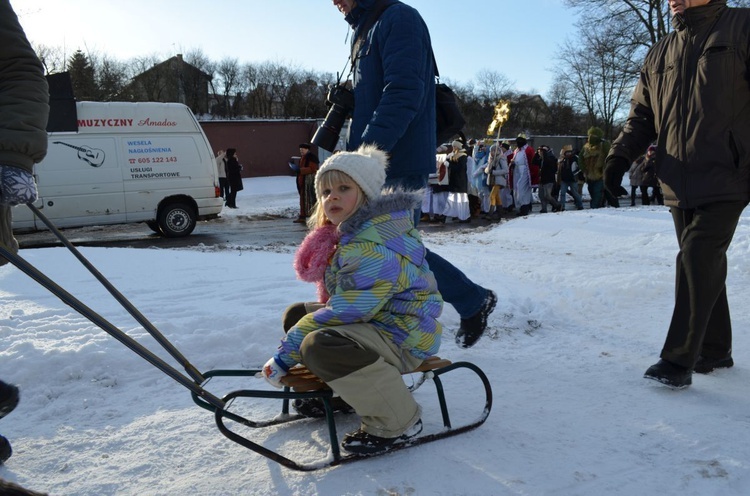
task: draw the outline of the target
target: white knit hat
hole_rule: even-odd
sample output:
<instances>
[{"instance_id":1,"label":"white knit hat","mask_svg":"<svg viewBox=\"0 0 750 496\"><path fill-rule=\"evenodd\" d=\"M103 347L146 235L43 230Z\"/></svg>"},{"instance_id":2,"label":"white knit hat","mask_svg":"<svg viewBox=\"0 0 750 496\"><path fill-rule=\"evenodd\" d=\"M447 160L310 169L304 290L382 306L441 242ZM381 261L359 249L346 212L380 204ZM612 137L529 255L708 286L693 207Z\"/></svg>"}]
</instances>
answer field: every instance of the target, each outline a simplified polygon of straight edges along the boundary
<instances>
[{"instance_id":1,"label":"white knit hat","mask_svg":"<svg viewBox=\"0 0 750 496\"><path fill-rule=\"evenodd\" d=\"M343 172L353 179L362 190L367 198L371 200L379 196L385 182L388 157L386 153L373 145L363 145L354 152L339 152L326 159L318 171L316 177L316 190L319 190L320 179L325 172L336 170Z\"/></svg>"}]
</instances>

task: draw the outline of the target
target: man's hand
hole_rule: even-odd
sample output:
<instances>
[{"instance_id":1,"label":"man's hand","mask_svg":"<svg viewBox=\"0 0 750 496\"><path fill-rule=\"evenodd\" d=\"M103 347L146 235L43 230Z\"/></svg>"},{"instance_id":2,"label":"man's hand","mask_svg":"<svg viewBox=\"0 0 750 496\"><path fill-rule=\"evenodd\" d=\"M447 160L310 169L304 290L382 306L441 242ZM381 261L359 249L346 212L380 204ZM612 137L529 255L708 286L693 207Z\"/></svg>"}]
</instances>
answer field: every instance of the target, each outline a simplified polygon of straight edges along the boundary
<instances>
[{"instance_id":1,"label":"man's hand","mask_svg":"<svg viewBox=\"0 0 750 496\"><path fill-rule=\"evenodd\" d=\"M34 202L37 198L37 191L35 182L32 174L23 169L17 167L5 165L0 165L0 205L14 206L20 204L25 204Z\"/></svg>"},{"instance_id":2,"label":"man's hand","mask_svg":"<svg viewBox=\"0 0 750 496\"><path fill-rule=\"evenodd\" d=\"M624 173L628 171L630 167L630 163L629 160L621 156L612 155L607 157L603 173L603 177L605 188L610 191L613 195L618 196L615 192L619 187Z\"/></svg>"}]
</instances>

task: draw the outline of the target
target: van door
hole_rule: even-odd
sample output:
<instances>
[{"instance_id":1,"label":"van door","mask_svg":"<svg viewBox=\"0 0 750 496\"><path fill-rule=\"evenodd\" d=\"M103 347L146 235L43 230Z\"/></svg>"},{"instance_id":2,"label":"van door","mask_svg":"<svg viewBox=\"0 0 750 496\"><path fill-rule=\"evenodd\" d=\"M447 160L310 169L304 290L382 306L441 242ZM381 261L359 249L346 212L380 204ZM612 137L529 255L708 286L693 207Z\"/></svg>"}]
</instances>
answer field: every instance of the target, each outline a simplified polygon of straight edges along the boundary
<instances>
[{"instance_id":1,"label":"van door","mask_svg":"<svg viewBox=\"0 0 750 496\"><path fill-rule=\"evenodd\" d=\"M39 195L41 201L40 210L59 227L68 227L100 223L107 224L123 222L125 218L125 205L121 171L118 158L115 138L68 135L61 133L51 135L49 139L48 153L44 160L36 165Z\"/></svg>"}]
</instances>

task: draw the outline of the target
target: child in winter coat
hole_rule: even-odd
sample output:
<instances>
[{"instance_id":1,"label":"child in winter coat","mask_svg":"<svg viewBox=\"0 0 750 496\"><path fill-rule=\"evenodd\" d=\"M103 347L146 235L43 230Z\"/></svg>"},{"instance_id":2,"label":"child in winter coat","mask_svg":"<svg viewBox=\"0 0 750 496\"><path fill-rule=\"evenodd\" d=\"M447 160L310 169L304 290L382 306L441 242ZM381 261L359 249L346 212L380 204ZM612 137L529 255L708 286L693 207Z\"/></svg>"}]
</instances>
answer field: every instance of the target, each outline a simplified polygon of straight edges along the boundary
<instances>
[{"instance_id":1,"label":"child in winter coat","mask_svg":"<svg viewBox=\"0 0 750 496\"><path fill-rule=\"evenodd\" d=\"M384 451L421 432L421 411L401 377L401 373L412 370L438 351L442 328L437 319L442 309L442 299L425 258L426 251L413 224L413 209L421 202L421 192L407 192L401 189L381 191L385 180L386 154L373 146L365 145L355 152L341 152L327 159L316 174L315 187L318 200L311 224L314 229L300 248L296 262L300 277L319 283L319 304L296 304L288 309L284 319L290 327L277 352L264 366L263 375L274 386L281 387L280 379L297 363L303 363L361 416L361 428L344 436L342 447L351 452L367 455Z\"/></svg>"}]
</instances>

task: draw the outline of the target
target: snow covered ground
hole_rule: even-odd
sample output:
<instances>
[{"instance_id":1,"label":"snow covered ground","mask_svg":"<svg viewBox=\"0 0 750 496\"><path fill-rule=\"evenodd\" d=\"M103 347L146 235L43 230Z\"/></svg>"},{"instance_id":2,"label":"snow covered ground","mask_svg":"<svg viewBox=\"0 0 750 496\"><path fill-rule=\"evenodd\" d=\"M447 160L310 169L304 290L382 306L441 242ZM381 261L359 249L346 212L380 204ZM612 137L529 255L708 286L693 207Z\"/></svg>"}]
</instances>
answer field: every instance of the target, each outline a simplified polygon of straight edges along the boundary
<instances>
[{"instance_id":1,"label":"snow covered ground","mask_svg":"<svg viewBox=\"0 0 750 496\"><path fill-rule=\"evenodd\" d=\"M428 233L425 243L461 268L475 281L498 292L500 302L490 321L491 331L474 348L462 351L452 342L459 316L447 306L442 318L446 330L440 355L451 360L470 360L486 370L494 390L494 407L486 423L468 434L344 466L308 473L292 472L224 438L215 427L212 414L194 405L188 391L69 308L11 265L0 268L0 379L20 385L22 396L19 408L0 422L0 432L11 439L15 453L0 470L1 478L56 495L248 495L252 494L309 495L721 495L750 493L750 305L750 211L743 216L729 252L728 290L735 331L735 368L695 377L692 387L676 393L641 378L646 368L657 360L672 309L675 238L667 208L656 206L538 214L468 233ZM259 367L272 354L281 335L280 314L289 303L314 299L314 286L294 279L292 252L109 249L85 247L81 250L199 370ZM158 345L63 248L21 250L20 254L143 345L159 351ZM250 432L248 436L307 461L326 457L326 432L319 420ZM223 213L227 216L287 210L297 203L293 180L287 177L249 180L238 201L242 209ZM483 405L479 382L458 372L445 376L445 386L457 419L475 419ZM440 413L429 383L415 394L424 408L425 429L439 429ZM238 383L212 380L206 389L220 396L234 389L265 387L261 379L249 378ZM244 401L260 418L277 415L280 403L266 400ZM339 434L356 427L356 417L339 417ZM157 354L174 364L164 351Z\"/></svg>"}]
</instances>

